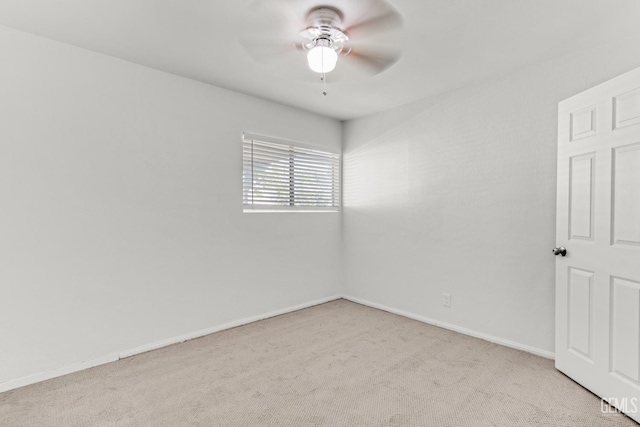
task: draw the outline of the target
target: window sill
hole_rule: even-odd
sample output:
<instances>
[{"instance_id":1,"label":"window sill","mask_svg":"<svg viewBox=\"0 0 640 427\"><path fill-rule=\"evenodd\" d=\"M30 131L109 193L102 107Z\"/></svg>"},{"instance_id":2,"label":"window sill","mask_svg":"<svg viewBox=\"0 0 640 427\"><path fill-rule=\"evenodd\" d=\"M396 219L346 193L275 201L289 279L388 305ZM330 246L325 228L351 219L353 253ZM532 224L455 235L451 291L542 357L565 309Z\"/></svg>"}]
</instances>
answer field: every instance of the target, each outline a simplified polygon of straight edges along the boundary
<instances>
[{"instance_id":1,"label":"window sill","mask_svg":"<svg viewBox=\"0 0 640 427\"><path fill-rule=\"evenodd\" d=\"M282 209L243 209L243 213L339 213L340 211L339 209L325 210L304 210Z\"/></svg>"}]
</instances>

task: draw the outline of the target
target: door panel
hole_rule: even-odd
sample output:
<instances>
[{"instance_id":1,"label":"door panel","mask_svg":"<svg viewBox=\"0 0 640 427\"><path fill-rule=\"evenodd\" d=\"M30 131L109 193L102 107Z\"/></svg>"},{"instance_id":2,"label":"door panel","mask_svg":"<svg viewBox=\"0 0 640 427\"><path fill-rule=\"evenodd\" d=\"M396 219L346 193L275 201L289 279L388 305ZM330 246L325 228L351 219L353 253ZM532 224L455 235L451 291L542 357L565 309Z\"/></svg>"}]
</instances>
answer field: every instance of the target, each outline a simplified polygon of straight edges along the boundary
<instances>
[{"instance_id":1,"label":"door panel","mask_svg":"<svg viewBox=\"0 0 640 427\"><path fill-rule=\"evenodd\" d=\"M568 337L568 348L576 354L585 358L590 362L592 357L591 346L592 303L593 283L594 273L590 271L582 270L570 267L569 272L568 297L568 318L569 322Z\"/></svg>"},{"instance_id":2,"label":"door panel","mask_svg":"<svg viewBox=\"0 0 640 427\"><path fill-rule=\"evenodd\" d=\"M636 88L632 90L616 96L613 99L614 117L613 122L615 130L622 127L640 123L640 88Z\"/></svg>"},{"instance_id":3,"label":"door panel","mask_svg":"<svg viewBox=\"0 0 640 427\"><path fill-rule=\"evenodd\" d=\"M593 220L595 185L594 167L595 153L588 154L570 158L570 170L569 177L570 193L569 238L574 239L593 240L593 230L594 224Z\"/></svg>"},{"instance_id":4,"label":"door panel","mask_svg":"<svg viewBox=\"0 0 640 427\"><path fill-rule=\"evenodd\" d=\"M640 245L640 209L640 142L624 147L614 148L612 171L613 171L612 187L613 209L613 244Z\"/></svg>"},{"instance_id":5,"label":"door panel","mask_svg":"<svg viewBox=\"0 0 640 427\"><path fill-rule=\"evenodd\" d=\"M611 325L611 372L637 385L640 381L640 309L640 283L612 276L611 285L611 309L610 313Z\"/></svg>"},{"instance_id":6,"label":"door panel","mask_svg":"<svg viewBox=\"0 0 640 427\"><path fill-rule=\"evenodd\" d=\"M596 106L592 105L575 111L570 114L571 136L572 141L582 138L585 138L596 134Z\"/></svg>"}]
</instances>

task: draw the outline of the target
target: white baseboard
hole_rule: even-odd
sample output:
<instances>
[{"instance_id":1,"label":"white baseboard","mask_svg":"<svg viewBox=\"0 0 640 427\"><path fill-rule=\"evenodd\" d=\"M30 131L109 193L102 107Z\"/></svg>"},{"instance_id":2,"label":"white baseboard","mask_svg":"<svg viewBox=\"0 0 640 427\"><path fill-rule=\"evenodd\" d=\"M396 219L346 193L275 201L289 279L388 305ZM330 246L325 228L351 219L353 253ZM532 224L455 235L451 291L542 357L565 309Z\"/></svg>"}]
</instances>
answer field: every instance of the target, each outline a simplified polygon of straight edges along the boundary
<instances>
[{"instance_id":1,"label":"white baseboard","mask_svg":"<svg viewBox=\"0 0 640 427\"><path fill-rule=\"evenodd\" d=\"M209 328L188 333L127 350L119 354L120 359L128 357L174 344L201 337L217 332L255 322L261 320L292 312L342 298L342 295L335 295L330 297L324 298L274 311L268 313L241 319Z\"/></svg>"},{"instance_id":2,"label":"white baseboard","mask_svg":"<svg viewBox=\"0 0 640 427\"><path fill-rule=\"evenodd\" d=\"M343 295L342 298L356 303L385 311L415 320L463 334L508 347L524 351L539 356L550 359L555 359L555 353L509 340L497 337L444 322L408 312L390 307L385 305L372 302L356 297L348 295Z\"/></svg>"},{"instance_id":3,"label":"white baseboard","mask_svg":"<svg viewBox=\"0 0 640 427\"><path fill-rule=\"evenodd\" d=\"M94 359L77 363L53 370L35 374L0 383L0 393L25 386L115 361L138 354L204 336L217 332L251 323L261 320L296 311L342 298L360 304L385 311L422 322L505 346L524 351L550 359L555 359L555 354L551 352L461 327L401 310L348 295L335 295L324 298L251 317L245 318L209 328L188 333L123 351L119 353L110 354Z\"/></svg>"},{"instance_id":4,"label":"white baseboard","mask_svg":"<svg viewBox=\"0 0 640 427\"><path fill-rule=\"evenodd\" d=\"M0 393L15 389L29 385L65 375L115 361L119 359L118 354L117 353L90 360L77 363L53 370L34 374L0 383Z\"/></svg>"},{"instance_id":5,"label":"white baseboard","mask_svg":"<svg viewBox=\"0 0 640 427\"><path fill-rule=\"evenodd\" d=\"M192 332L123 351L123 352L110 354L91 360L75 363L58 369L30 375L0 383L0 393L69 374L75 372L112 362L138 354L207 335L224 330L255 322L261 320L296 311L306 308L342 298L341 294L324 298L255 316L245 318L209 328Z\"/></svg>"}]
</instances>

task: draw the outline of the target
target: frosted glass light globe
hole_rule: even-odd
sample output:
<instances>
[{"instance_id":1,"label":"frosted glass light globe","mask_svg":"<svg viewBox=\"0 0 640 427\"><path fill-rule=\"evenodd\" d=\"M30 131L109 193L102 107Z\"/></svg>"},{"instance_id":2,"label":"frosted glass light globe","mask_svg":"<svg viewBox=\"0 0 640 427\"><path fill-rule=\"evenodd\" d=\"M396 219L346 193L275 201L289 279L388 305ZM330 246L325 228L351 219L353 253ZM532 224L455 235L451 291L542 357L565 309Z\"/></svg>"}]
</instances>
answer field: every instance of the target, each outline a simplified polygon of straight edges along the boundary
<instances>
[{"instance_id":1,"label":"frosted glass light globe","mask_svg":"<svg viewBox=\"0 0 640 427\"><path fill-rule=\"evenodd\" d=\"M332 48L325 46L315 46L307 53L308 64L311 70L318 73L328 73L335 69L337 61L337 54Z\"/></svg>"}]
</instances>

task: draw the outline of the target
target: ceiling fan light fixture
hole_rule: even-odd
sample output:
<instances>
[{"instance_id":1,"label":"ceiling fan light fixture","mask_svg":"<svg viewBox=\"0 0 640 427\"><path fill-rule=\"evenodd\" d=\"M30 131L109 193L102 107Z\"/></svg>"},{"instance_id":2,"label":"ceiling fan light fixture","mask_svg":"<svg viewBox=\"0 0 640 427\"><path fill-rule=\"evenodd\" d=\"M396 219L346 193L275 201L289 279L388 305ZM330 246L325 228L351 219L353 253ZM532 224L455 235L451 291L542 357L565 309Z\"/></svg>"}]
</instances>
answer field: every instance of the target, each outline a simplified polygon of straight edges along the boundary
<instances>
[{"instance_id":1,"label":"ceiling fan light fixture","mask_svg":"<svg viewBox=\"0 0 640 427\"><path fill-rule=\"evenodd\" d=\"M309 67L312 71L323 74L330 72L335 69L338 56L334 49L328 46L322 45L317 45L308 51L307 58Z\"/></svg>"}]
</instances>

